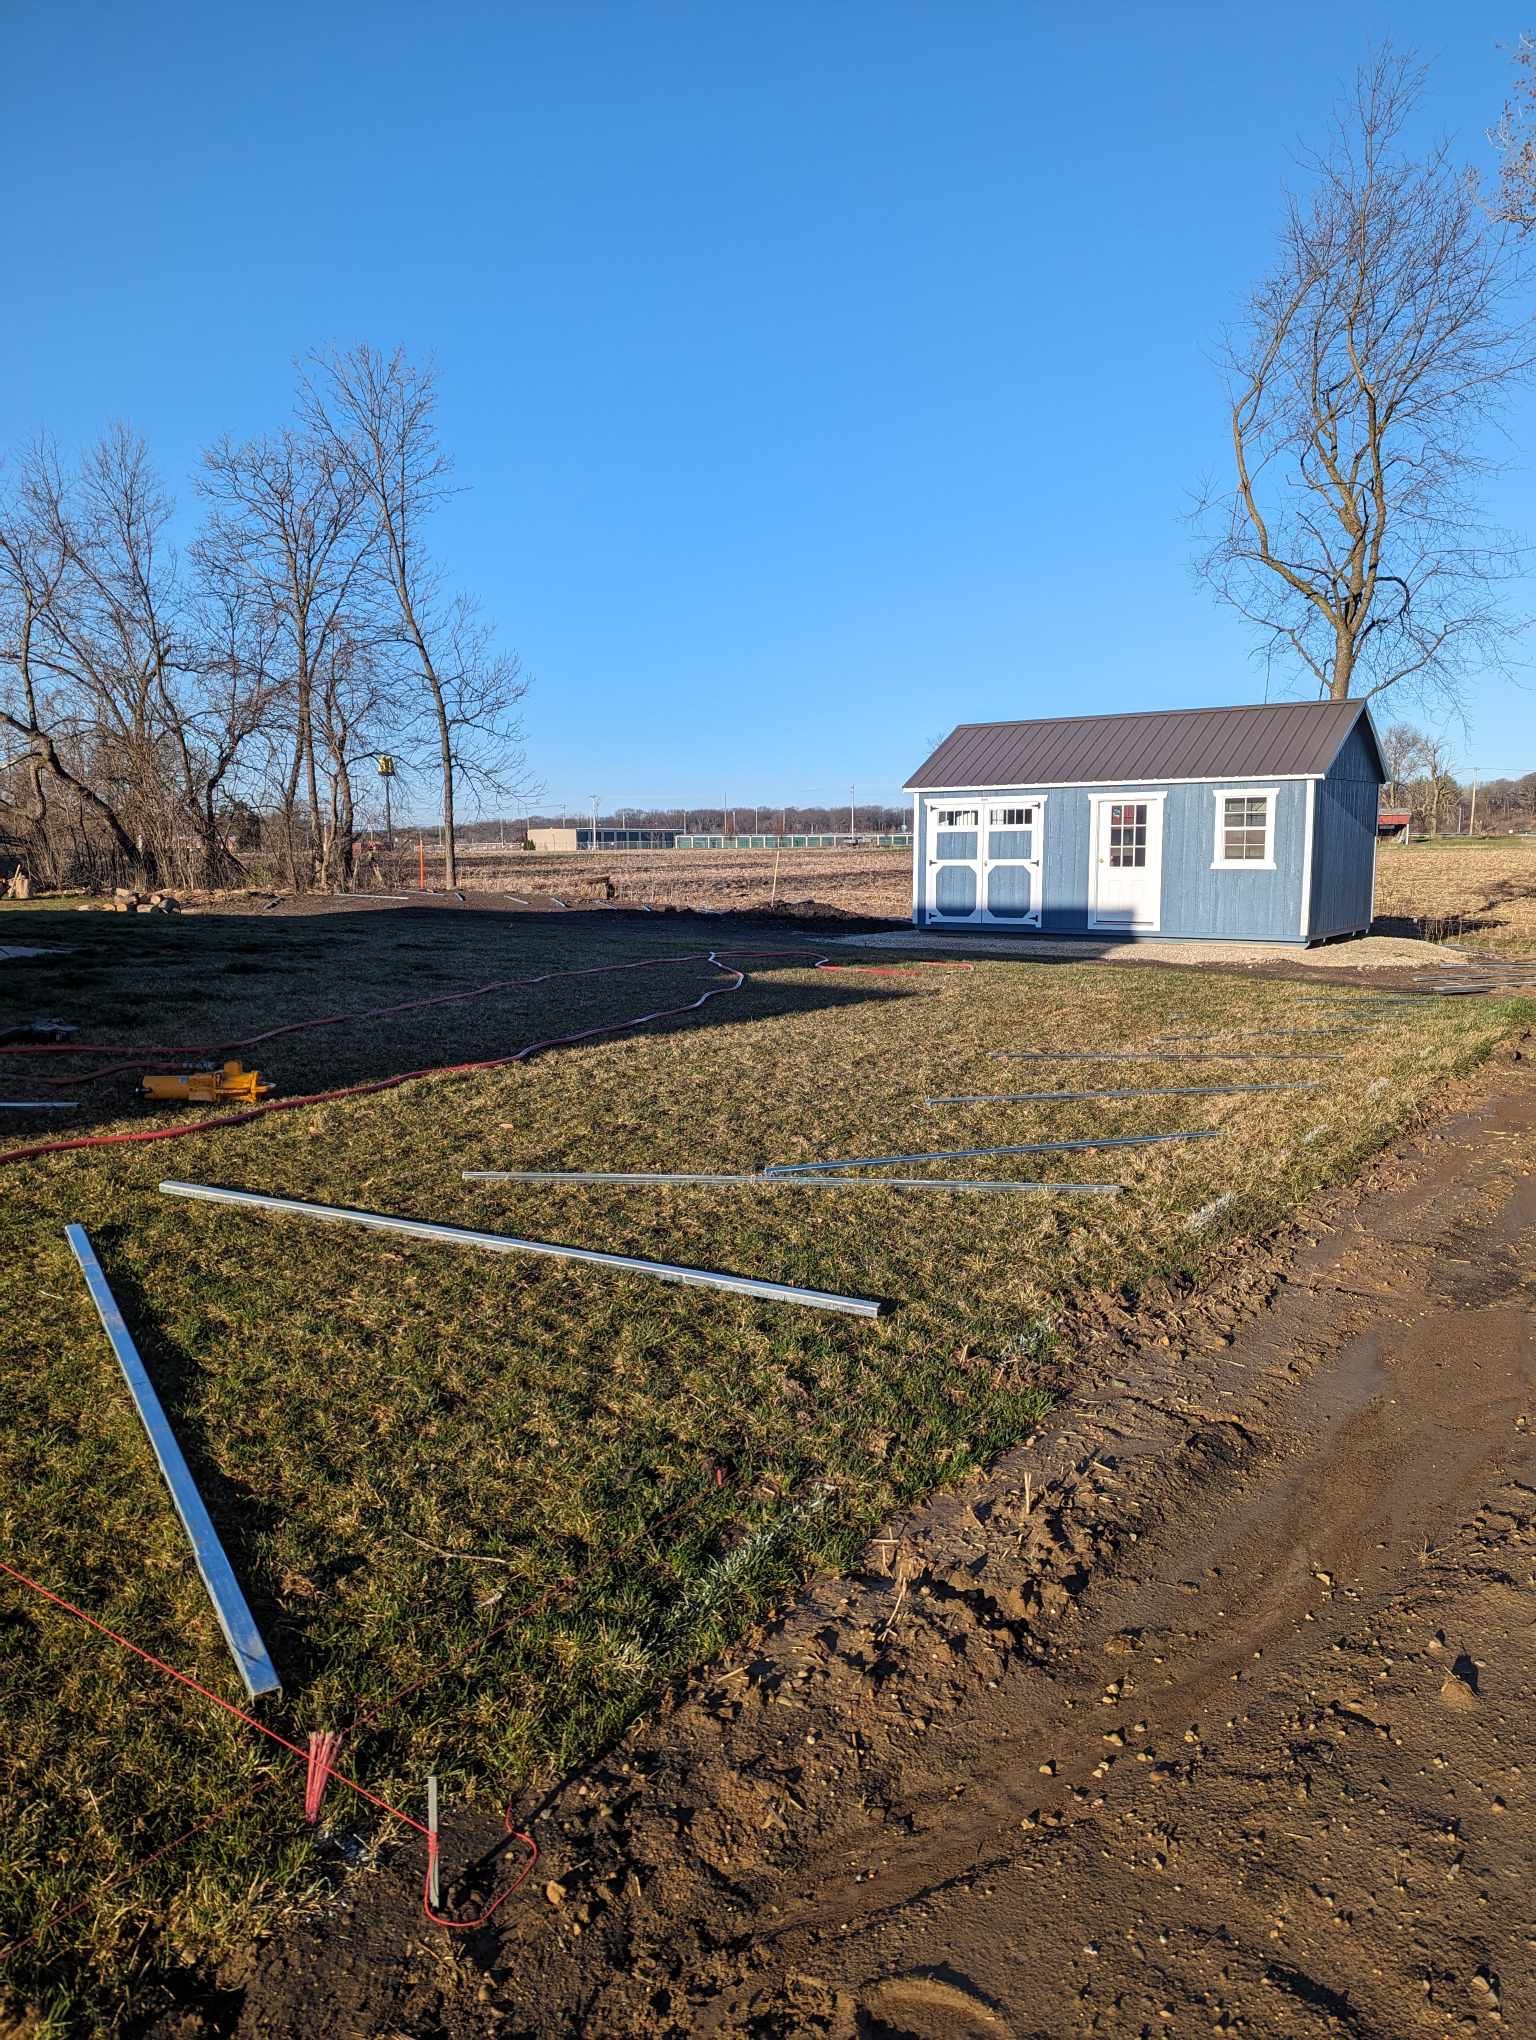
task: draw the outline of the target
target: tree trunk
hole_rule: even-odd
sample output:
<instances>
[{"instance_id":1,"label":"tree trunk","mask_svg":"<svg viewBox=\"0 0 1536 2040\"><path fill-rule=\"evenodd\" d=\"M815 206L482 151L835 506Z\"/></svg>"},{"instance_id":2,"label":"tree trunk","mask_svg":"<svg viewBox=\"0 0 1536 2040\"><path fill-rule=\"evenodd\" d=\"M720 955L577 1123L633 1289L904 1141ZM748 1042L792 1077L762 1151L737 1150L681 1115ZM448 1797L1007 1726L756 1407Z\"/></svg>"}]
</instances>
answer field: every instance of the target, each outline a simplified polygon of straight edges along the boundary
<instances>
[{"instance_id":1,"label":"tree trunk","mask_svg":"<svg viewBox=\"0 0 1536 2040\"><path fill-rule=\"evenodd\" d=\"M456 855L452 742L451 727L441 690L434 682L432 690L439 730L442 783L442 816L444 836L444 877L446 887L452 891L458 884Z\"/></svg>"},{"instance_id":2,"label":"tree trunk","mask_svg":"<svg viewBox=\"0 0 1536 2040\"><path fill-rule=\"evenodd\" d=\"M1348 624L1341 621L1336 626L1335 654L1330 678L1329 699L1337 701L1349 698L1353 671L1355 647L1353 633Z\"/></svg>"}]
</instances>

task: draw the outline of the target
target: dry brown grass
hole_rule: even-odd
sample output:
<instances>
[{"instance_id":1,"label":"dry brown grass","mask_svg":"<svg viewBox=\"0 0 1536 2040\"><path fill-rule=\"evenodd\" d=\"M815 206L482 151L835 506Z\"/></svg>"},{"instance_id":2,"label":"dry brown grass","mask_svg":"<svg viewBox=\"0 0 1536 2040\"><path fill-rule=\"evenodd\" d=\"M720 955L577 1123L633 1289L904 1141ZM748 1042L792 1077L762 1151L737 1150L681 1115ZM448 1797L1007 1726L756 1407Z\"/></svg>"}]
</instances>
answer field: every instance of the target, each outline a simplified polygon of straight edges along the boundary
<instances>
[{"instance_id":1,"label":"dry brown grass","mask_svg":"<svg viewBox=\"0 0 1536 2040\"><path fill-rule=\"evenodd\" d=\"M1451 840L1383 845L1378 854L1376 886L1377 919L1400 918L1418 923L1428 937L1464 944L1473 949L1515 954L1536 952L1536 839Z\"/></svg>"},{"instance_id":2,"label":"dry brown grass","mask_svg":"<svg viewBox=\"0 0 1536 2040\"><path fill-rule=\"evenodd\" d=\"M695 852L613 853L492 853L465 861L469 889L555 894L573 904L604 898L619 904L744 910L766 904L774 894L776 853L769 851ZM776 899L793 902L812 900L865 916L911 918L911 858L907 850L847 849L779 852Z\"/></svg>"},{"instance_id":3,"label":"dry brown grass","mask_svg":"<svg viewBox=\"0 0 1536 2040\"><path fill-rule=\"evenodd\" d=\"M173 1146L117 1146L10 1167L0 1179L0 1320L7 1330L0 1440L6 1558L232 1698L229 1662L62 1235L78 1221L95 1242L289 1686L270 1710L292 1741L382 1708L348 1743L348 1770L397 1805L417 1808L428 1771L448 1780L453 1805L529 1803L814 1571L844 1568L883 1520L1030 1435L1072 1361L1079 1305L1201 1275L1245 1235L1266 1233L1436 1099L1530 1009L1462 999L1380 1010L1348 991L1219 974L987 959L969 970L888 975L815 968L816 945L786 938L750 960L748 981L675 1025L190 1136ZM0 1969L0 2005L43 2010L42 2036L115 2031L140 2018L168 1968L210 1965L281 1921L337 1860L377 1839L336 1787L318 1838L303 1825L300 1774L246 1731L6 1583L0 1603L0 1941L42 1933ZM474 1057L689 999L719 980L693 931L598 914L557 918L364 908L303 916L81 917L67 947L12 967L12 1017L60 1011L94 1041L210 1041L316 1015L394 1009L265 1043L259 1064L284 1094ZM821 1197L767 1186L617 1194L601 1187L464 1183L461 1168L757 1169L768 1163L1220 1127L1226 1138L983 1161L984 1168L1125 1186L1114 1199ZM175 1202L156 1187L165 1174L405 1213L889 1299L880 1320L845 1319L566 1265L463 1254ZM1229 1066L1240 1082L1308 1085L1253 1094L928 1105L931 1094L1113 1088L1108 1071L1145 1071L1148 1090ZM79 1121L126 1130L149 1121L129 1076L85 1089ZM398 1010L400 1003L550 969L649 961L647 970L512 984L488 997ZM105 1881L267 1778L265 1793L110 1891ZM1230 1033L1232 1064L1188 1064L1168 1033ZM1048 1066L994 1060L1001 1047L1063 1055ZM56 934L57 916L12 923L19 938ZM413 1682L468 1653L464 1675ZM1128 1047L1168 1062L1093 1061ZM1231 1197L1196 1233L1187 1218Z\"/></svg>"}]
</instances>

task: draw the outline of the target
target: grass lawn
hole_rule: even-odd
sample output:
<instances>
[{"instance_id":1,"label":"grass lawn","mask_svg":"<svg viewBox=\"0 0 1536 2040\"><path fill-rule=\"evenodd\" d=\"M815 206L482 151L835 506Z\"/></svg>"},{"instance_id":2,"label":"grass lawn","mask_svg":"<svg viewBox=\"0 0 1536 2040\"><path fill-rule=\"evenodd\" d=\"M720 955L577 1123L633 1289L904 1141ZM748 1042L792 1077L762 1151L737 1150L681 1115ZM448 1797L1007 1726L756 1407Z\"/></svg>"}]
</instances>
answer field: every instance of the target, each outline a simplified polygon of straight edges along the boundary
<instances>
[{"instance_id":1,"label":"grass lawn","mask_svg":"<svg viewBox=\"0 0 1536 2040\"><path fill-rule=\"evenodd\" d=\"M0 1308L6 1328L0 1555L234 1701L242 1693L62 1231L85 1224L186 1450L287 1687L259 1711L293 1741L382 1709L344 1743L341 1767L419 1816L426 1773L441 1774L449 1806L517 1804L614 1735L674 1675L709 1658L808 1571L845 1565L883 1515L1027 1437L1071 1364L1073 1300L1200 1267L1350 1169L1532 1009L1459 1000L1377 1009L1346 988L1147 968L985 961L972 970L818 971L796 938L693 924L355 910L309 917L79 917L68 954L9 966L0 1026L40 1011L78 1021L81 1041L215 1044L298 1018L459 991L514 974L618 963L647 964L282 1038L248 1055L286 1095L472 1057L689 1000L721 980L700 952L722 942L789 948L683 1022L555 1051L516 1066L278 1114L244 1127L9 1166L0 1179ZM4 1579L0 1581L0 1942L35 1935L0 1970L0 1988L60 2034L119 2023L177 1966L213 1963L323 1888L339 1856L399 1834L334 1785L318 1841L302 1821L303 1770L272 1745ZM465 1185L462 1167L749 1170L770 1162L1212 1125L1223 1140L941 1166L954 1173L1121 1182L1117 1199ZM155 1188L168 1175L453 1222L889 1299L889 1314L870 1323L548 1262L487 1255L172 1200ZM1249 1096L925 1107L928 1093L1301 1081L1318 1087ZM997 1062L995 1048L1152 1047L1157 1034L1220 1032L1253 1061ZM117 1077L45 1133L155 1124ZM462 1654L545 1589L550 1597L458 1672L391 1706L395 1690ZM107 1880L250 1789L250 1801L115 1890ZM9 1095L34 1094L55 1058L3 1061ZM0 1122L4 1146L41 1136L16 1114ZM1187 1216L1230 1191L1219 1218L1192 1234Z\"/></svg>"}]
</instances>

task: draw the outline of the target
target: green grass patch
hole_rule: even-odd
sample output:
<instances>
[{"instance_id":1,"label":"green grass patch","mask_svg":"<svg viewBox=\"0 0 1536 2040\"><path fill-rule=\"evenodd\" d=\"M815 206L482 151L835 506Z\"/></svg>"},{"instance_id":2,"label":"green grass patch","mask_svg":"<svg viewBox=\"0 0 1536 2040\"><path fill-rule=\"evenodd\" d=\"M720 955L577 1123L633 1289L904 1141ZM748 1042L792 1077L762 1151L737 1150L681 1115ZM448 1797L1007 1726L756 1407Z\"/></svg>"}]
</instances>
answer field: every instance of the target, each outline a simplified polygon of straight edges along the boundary
<instances>
[{"instance_id":1,"label":"green grass patch","mask_svg":"<svg viewBox=\"0 0 1536 2040\"><path fill-rule=\"evenodd\" d=\"M71 1219L88 1228L288 1685L266 1717L294 1737L384 1709L341 1759L377 1791L419 1812L426 1772L442 1774L452 1803L498 1805L546 1783L612 1739L671 1678L709 1659L808 1574L844 1565L886 1513L984 1464L1038 1424L1069 1360L1074 1302L1206 1266L1235 1233L1267 1229L1370 1152L1533 1008L1427 1000L1359 1032L1252 1041L1253 1063L998 1063L1001 1047L1148 1047L1159 1033L1325 1027L1366 1011L1349 990L1119 965L997 963L896 977L814 970L814 951L771 933L744 939L790 949L691 1018L464 1079L434 1079L162 1145L105 1149L11 1167L0 1180L7 1401L0 1431L0 1554L234 1700L240 1689L62 1232ZM121 2022L157 1974L218 1959L312 1898L345 1848L380 1842L363 1806L333 1786L320 1842L301 1824L302 1771L251 1733L10 1585L0 1582L0 1942L44 1930L3 1971L4 1987L58 2033ZM10 1020L41 1010L78 1021L82 1040L218 1043L265 1028L544 970L647 964L284 1037L247 1055L288 1094L512 1050L524 1042L687 1001L718 979L696 953L726 937L719 925L542 924L489 915L340 912L307 919L81 917L75 951L10 978ZM950 1167L948 1171L1122 1182L1116 1200L463 1184L462 1167L749 1170L771 1162L1216 1125L1224 1140ZM172 1200L155 1189L164 1175L231 1184L890 1299L891 1314L871 1324L545 1262L496 1257ZM1270 1081L1300 1076L1319 1087L1257 1096L926 1109L928 1092ZM249 1804L115 1891L106 1882L191 1823L258 1786ZM465 1670L390 1708L388 1696L549 1594ZM127 1079L109 1079L81 1120L104 1131L154 1123ZM1187 1217L1229 1191L1220 1219L1192 1234ZM1316 1066L1264 1057L1316 1047Z\"/></svg>"}]
</instances>

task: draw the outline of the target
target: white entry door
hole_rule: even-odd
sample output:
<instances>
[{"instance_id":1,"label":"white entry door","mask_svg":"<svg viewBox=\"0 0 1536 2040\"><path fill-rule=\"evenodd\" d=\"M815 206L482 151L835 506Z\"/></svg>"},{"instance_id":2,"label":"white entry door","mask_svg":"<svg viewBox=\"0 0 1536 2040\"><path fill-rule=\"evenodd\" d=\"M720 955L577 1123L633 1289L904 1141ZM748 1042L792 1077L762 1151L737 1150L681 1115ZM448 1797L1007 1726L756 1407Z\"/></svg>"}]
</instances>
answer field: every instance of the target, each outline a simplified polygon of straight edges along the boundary
<instances>
[{"instance_id":1,"label":"white entry door","mask_svg":"<svg viewBox=\"0 0 1536 2040\"><path fill-rule=\"evenodd\" d=\"M1090 926L1156 930L1160 924L1163 799L1155 795L1133 795L1127 798L1095 796L1090 901Z\"/></svg>"}]
</instances>

